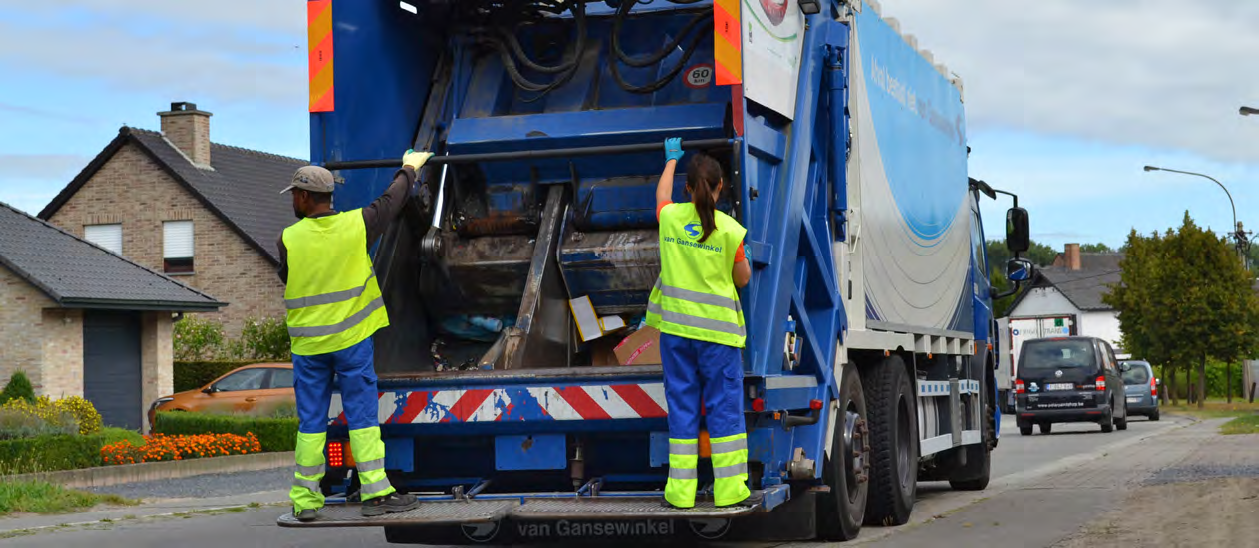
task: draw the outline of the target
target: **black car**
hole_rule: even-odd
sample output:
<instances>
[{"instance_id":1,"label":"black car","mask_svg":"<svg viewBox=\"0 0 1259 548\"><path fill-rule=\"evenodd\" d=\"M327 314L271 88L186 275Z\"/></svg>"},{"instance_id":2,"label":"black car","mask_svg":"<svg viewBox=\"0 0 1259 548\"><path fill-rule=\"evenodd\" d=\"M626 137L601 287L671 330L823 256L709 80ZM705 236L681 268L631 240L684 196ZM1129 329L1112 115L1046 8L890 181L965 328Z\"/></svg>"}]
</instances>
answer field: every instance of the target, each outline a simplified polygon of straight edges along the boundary
<instances>
[{"instance_id":1,"label":"black car","mask_svg":"<svg viewBox=\"0 0 1259 548\"><path fill-rule=\"evenodd\" d=\"M1021 435L1031 435L1033 425L1038 425L1042 434L1050 433L1052 423L1082 422L1097 422L1104 433L1127 428L1127 412L1124 385L1119 364L1109 343L1094 337L1075 336L1037 339L1024 342L1020 353L1015 384L1017 421Z\"/></svg>"}]
</instances>

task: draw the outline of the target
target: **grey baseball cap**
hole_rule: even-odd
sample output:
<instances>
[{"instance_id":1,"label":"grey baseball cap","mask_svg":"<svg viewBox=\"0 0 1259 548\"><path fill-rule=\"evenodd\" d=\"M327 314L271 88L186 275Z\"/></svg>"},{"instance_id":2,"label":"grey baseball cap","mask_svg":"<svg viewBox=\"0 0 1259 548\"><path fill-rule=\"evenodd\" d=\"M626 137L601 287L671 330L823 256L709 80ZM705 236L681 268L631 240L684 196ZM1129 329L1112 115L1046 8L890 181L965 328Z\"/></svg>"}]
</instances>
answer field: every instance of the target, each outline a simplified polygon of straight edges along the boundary
<instances>
[{"instance_id":1,"label":"grey baseball cap","mask_svg":"<svg viewBox=\"0 0 1259 548\"><path fill-rule=\"evenodd\" d=\"M331 172L325 168L318 166L305 166L298 169L294 174L290 185L280 192L283 194L294 189L300 189L318 193L332 193L334 190L334 179Z\"/></svg>"}]
</instances>

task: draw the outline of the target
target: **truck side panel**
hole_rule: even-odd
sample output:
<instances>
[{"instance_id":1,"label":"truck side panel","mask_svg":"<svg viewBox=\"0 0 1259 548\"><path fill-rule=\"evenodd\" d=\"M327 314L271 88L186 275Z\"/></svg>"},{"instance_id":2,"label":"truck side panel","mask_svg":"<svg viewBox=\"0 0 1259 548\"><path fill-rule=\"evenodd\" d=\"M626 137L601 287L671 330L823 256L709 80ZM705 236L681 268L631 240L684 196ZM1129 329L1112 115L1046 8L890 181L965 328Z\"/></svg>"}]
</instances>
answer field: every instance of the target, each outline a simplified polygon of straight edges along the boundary
<instances>
[{"instance_id":1,"label":"truck side panel","mask_svg":"<svg viewBox=\"0 0 1259 548\"><path fill-rule=\"evenodd\" d=\"M867 327L909 332L936 331L973 332L973 291L971 281L971 212L967 194L966 141L960 90L868 6L856 18L851 80L855 123L853 152L859 157L859 198L853 201L859 229L854 230L856 255L864 282L864 306L860 307Z\"/></svg>"}]
</instances>

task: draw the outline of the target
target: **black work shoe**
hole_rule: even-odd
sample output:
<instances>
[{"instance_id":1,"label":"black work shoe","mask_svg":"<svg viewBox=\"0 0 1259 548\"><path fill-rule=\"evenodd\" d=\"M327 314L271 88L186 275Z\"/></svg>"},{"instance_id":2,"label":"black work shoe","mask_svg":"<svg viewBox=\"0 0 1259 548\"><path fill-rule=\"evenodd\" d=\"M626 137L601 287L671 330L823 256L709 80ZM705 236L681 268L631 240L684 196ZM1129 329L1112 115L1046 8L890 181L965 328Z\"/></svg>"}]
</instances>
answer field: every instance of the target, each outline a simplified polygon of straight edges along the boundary
<instances>
[{"instance_id":1,"label":"black work shoe","mask_svg":"<svg viewBox=\"0 0 1259 548\"><path fill-rule=\"evenodd\" d=\"M307 523L316 520L318 516L318 511L314 509L305 509L307 510L295 511L294 514L296 518L299 522Z\"/></svg>"},{"instance_id":2,"label":"black work shoe","mask_svg":"<svg viewBox=\"0 0 1259 548\"><path fill-rule=\"evenodd\" d=\"M367 500L362 503L362 515L367 517L383 515L389 513L396 513L409 511L418 507L420 503L415 495L401 494L395 492L388 495Z\"/></svg>"},{"instance_id":3,"label":"black work shoe","mask_svg":"<svg viewBox=\"0 0 1259 548\"><path fill-rule=\"evenodd\" d=\"M764 495L763 491L755 491L750 494L750 496L741 501L732 504L720 506L718 507L732 507L736 506L747 507L756 507L761 505L764 500Z\"/></svg>"}]
</instances>

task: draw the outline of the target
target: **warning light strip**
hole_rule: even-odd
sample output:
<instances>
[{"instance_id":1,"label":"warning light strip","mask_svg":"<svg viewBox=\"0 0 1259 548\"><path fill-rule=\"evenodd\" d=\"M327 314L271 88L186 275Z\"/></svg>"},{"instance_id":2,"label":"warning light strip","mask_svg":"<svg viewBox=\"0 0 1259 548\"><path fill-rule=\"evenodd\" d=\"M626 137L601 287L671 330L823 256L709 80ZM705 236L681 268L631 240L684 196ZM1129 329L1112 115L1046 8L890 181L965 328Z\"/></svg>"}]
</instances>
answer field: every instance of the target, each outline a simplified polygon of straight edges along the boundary
<instances>
[{"instance_id":1,"label":"warning light strip","mask_svg":"<svg viewBox=\"0 0 1259 548\"><path fill-rule=\"evenodd\" d=\"M333 54L332 17L331 0L307 0L308 18L308 32L310 112L330 112L334 110L334 77Z\"/></svg>"}]
</instances>

